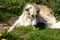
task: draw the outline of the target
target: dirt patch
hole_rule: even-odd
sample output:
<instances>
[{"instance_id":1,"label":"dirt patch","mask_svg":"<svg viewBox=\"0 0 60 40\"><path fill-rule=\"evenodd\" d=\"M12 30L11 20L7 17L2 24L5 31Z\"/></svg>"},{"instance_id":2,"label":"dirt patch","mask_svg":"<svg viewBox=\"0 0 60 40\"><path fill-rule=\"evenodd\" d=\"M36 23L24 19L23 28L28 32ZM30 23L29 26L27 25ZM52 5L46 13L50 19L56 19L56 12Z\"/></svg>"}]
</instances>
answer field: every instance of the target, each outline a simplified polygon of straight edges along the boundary
<instances>
[{"instance_id":1,"label":"dirt patch","mask_svg":"<svg viewBox=\"0 0 60 40\"><path fill-rule=\"evenodd\" d=\"M20 16L16 16L11 18L7 21L5 22L0 21L0 33L4 31L4 27L7 26L9 27L13 25L18 18Z\"/></svg>"}]
</instances>

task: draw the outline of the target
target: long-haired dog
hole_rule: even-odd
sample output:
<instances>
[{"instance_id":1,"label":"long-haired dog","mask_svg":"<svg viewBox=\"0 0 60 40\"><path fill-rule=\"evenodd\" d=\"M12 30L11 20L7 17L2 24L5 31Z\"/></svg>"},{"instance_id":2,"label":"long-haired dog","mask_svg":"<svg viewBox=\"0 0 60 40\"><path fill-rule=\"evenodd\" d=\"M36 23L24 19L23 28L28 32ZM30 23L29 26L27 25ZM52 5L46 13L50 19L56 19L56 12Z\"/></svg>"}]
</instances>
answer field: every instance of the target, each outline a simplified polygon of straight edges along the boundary
<instances>
[{"instance_id":1,"label":"long-haired dog","mask_svg":"<svg viewBox=\"0 0 60 40\"><path fill-rule=\"evenodd\" d=\"M54 14L47 6L34 4L35 3L29 3L27 4L26 4L23 10L23 13L22 14L12 27L9 27L11 28L7 31L9 32L13 30L16 26L21 26L22 25L26 26L31 25L35 25L40 22L41 23L42 23L46 24L47 28L55 28L60 28L60 27L56 27L58 26L57 25L59 26L60 25L60 22L57 23L56 20L56 19L53 14Z\"/></svg>"}]
</instances>

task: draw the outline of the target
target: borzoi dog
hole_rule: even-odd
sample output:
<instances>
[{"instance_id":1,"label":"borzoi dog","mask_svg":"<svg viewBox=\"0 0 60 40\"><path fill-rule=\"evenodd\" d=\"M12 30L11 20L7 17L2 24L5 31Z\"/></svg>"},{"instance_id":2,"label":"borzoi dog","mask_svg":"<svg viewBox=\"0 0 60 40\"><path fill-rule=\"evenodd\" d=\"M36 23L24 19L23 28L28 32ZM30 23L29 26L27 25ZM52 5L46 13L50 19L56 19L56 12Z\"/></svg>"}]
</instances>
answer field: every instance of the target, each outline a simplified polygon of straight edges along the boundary
<instances>
[{"instance_id":1,"label":"borzoi dog","mask_svg":"<svg viewBox=\"0 0 60 40\"><path fill-rule=\"evenodd\" d=\"M39 5L32 3L28 3L30 4L26 4L23 10L23 13L22 14L12 27L9 27L11 28L7 31L9 32L13 30L16 26L21 26L22 25L26 26L31 25L36 25L39 21L41 23L45 23L48 29L49 28L60 28L59 24L60 26L60 22L57 23L56 19L53 14L54 14L47 6Z\"/></svg>"}]
</instances>

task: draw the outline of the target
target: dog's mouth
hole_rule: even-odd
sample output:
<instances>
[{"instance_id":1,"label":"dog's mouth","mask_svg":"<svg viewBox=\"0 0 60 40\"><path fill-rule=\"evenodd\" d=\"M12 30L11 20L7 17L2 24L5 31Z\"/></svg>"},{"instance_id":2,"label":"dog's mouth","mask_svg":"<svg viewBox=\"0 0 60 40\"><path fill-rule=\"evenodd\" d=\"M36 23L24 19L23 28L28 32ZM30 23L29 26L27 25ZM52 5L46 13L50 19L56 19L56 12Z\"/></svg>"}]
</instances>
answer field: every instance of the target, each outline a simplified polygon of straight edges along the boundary
<instances>
[{"instance_id":1,"label":"dog's mouth","mask_svg":"<svg viewBox=\"0 0 60 40\"><path fill-rule=\"evenodd\" d=\"M28 14L29 18L33 20L34 19L34 15L31 15L29 11L28 10Z\"/></svg>"},{"instance_id":2,"label":"dog's mouth","mask_svg":"<svg viewBox=\"0 0 60 40\"><path fill-rule=\"evenodd\" d=\"M29 17L32 21L34 18L35 17L29 16Z\"/></svg>"},{"instance_id":3,"label":"dog's mouth","mask_svg":"<svg viewBox=\"0 0 60 40\"><path fill-rule=\"evenodd\" d=\"M30 12L29 14L29 18L32 20L36 19L37 17L37 15L30 15Z\"/></svg>"}]
</instances>

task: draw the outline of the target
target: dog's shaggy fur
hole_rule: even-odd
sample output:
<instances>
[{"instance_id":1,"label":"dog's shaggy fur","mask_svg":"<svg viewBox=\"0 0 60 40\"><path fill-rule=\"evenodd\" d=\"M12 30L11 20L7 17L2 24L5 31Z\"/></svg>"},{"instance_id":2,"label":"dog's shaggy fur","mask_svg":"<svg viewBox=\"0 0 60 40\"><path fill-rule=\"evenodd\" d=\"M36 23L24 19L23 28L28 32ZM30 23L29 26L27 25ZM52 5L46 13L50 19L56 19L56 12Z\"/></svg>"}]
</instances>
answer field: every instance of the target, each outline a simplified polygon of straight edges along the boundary
<instances>
[{"instance_id":1,"label":"dog's shaggy fur","mask_svg":"<svg viewBox=\"0 0 60 40\"><path fill-rule=\"evenodd\" d=\"M54 14L51 9L50 10L47 6L41 5L32 4L35 5L37 8L38 6L39 12L37 16L38 16L37 20L38 18L38 22L42 22L46 24L47 27L49 27L54 24L56 23L56 19L53 14Z\"/></svg>"}]
</instances>

